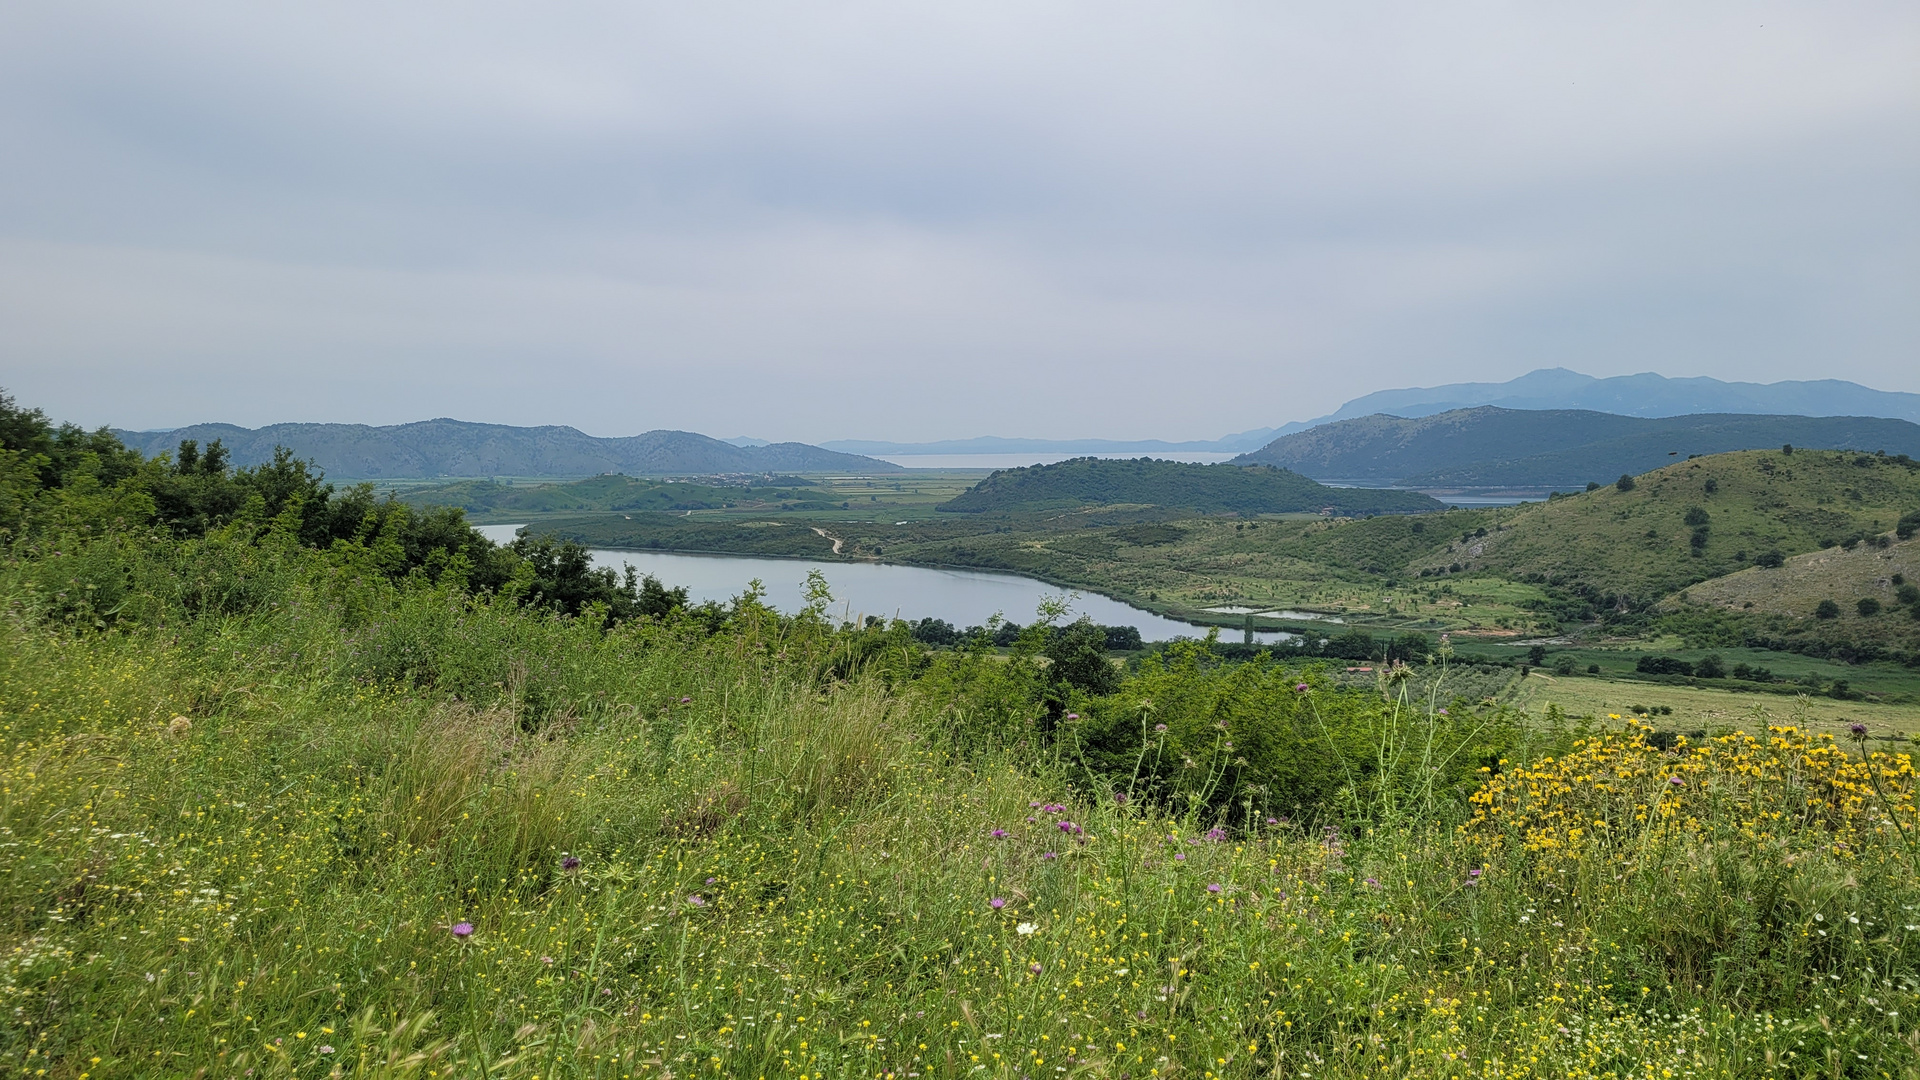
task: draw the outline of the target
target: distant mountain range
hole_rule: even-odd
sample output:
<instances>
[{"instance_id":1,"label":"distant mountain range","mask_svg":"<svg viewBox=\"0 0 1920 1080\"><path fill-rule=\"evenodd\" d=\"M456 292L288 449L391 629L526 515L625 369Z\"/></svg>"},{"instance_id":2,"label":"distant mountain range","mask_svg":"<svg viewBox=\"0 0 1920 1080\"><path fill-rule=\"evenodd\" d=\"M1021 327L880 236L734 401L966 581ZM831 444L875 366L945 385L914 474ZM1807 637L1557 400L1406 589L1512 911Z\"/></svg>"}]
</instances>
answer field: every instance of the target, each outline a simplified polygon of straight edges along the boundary
<instances>
[{"instance_id":1,"label":"distant mountain range","mask_svg":"<svg viewBox=\"0 0 1920 1080\"><path fill-rule=\"evenodd\" d=\"M1786 381L1767 384L1723 381L1707 377L1669 378L1653 373L1597 378L1562 368L1540 369L1503 383L1459 383L1436 387L1377 391L1354 399L1330 415L1277 429L1279 435L1339 420L1375 414L1412 418L1484 405L1520 410L1580 409L1638 417L1667 417L1706 413L1878 417L1920 422L1920 394L1880 391L1842 380Z\"/></svg>"},{"instance_id":2,"label":"distant mountain range","mask_svg":"<svg viewBox=\"0 0 1920 1080\"><path fill-rule=\"evenodd\" d=\"M1920 424L1883 418L1701 414L1662 418L1633 417L1586 410L1522 410L1485 406L1408 419L1377 414L1330 423L1280 437L1260 450L1235 458L1233 463L1273 465L1324 481L1390 485L1430 490L1454 488L1577 488L1589 482L1611 482L1622 474L1640 474L1690 456L1793 445L1813 449L1845 449L1920 456Z\"/></svg>"},{"instance_id":3,"label":"distant mountain range","mask_svg":"<svg viewBox=\"0 0 1920 1080\"><path fill-rule=\"evenodd\" d=\"M1880 391L1842 380L1790 381L1767 384L1724 381L1706 377L1669 378L1653 373L1597 378L1562 368L1540 369L1503 383L1469 383L1379 391L1354 399L1327 416L1227 435L1215 440L1059 440L987 437L917 443L836 439L821 446L848 453L901 455L1029 453L1243 453L1261 448L1275 438L1346 419L1378 414L1410 419L1484 405L1516 410L1587 410L1633 417L1666 417L1693 414L1753 414L1814 416L1885 417L1920 422L1920 394Z\"/></svg>"},{"instance_id":4,"label":"distant mountain range","mask_svg":"<svg viewBox=\"0 0 1920 1080\"><path fill-rule=\"evenodd\" d=\"M315 461L330 478L358 480L391 478L588 476L611 472L633 475L691 475L828 472L873 473L902 471L899 465L793 442L742 446L689 432L658 430L623 438L596 438L567 426L519 427L439 419L384 427L342 424L278 424L253 430L225 424L205 424L164 432L115 432L128 445L149 454L175 450L184 438L204 445L219 438L238 466L269 461L276 446L287 446L299 459Z\"/></svg>"}]
</instances>

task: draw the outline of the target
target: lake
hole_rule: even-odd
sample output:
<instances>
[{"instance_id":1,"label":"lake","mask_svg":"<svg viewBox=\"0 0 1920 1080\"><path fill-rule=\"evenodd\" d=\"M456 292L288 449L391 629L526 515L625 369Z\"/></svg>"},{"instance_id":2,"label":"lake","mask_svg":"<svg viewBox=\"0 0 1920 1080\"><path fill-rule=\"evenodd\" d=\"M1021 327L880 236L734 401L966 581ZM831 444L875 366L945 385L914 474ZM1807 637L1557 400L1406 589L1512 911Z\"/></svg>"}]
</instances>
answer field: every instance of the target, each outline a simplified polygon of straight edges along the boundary
<instances>
[{"instance_id":1,"label":"lake","mask_svg":"<svg viewBox=\"0 0 1920 1080\"><path fill-rule=\"evenodd\" d=\"M1128 453L1066 453L1062 452L953 454L876 454L870 456L912 469L953 470L994 470L1053 464L1070 459L1092 457L1104 459L1127 460L1145 457L1161 460L1197 464L1214 464L1227 461L1238 455L1231 453L1187 451L1144 451Z\"/></svg>"},{"instance_id":2,"label":"lake","mask_svg":"<svg viewBox=\"0 0 1920 1080\"><path fill-rule=\"evenodd\" d=\"M803 608L802 586L810 569L824 573L836 600L831 611L843 618L857 619L868 615L915 620L929 617L944 620L959 628L983 624L996 613L1023 625L1032 622L1042 598L1066 591L1040 581L1014 575L864 562L842 562L604 549L590 550L596 565L620 570L631 565L640 575L652 575L670 587L686 587L691 602L727 602L744 591L749 581L758 577L766 588L765 603L790 614ZM1082 593L1073 597L1069 620L1084 615L1101 624L1137 627L1145 641L1163 641L1181 636L1203 637L1207 628L1168 619L1097 594ZM510 542L521 525L476 525L477 530L495 542ZM1283 632L1256 633L1256 641L1269 644L1295 637ZM1222 628L1223 641L1242 641L1242 630Z\"/></svg>"}]
</instances>

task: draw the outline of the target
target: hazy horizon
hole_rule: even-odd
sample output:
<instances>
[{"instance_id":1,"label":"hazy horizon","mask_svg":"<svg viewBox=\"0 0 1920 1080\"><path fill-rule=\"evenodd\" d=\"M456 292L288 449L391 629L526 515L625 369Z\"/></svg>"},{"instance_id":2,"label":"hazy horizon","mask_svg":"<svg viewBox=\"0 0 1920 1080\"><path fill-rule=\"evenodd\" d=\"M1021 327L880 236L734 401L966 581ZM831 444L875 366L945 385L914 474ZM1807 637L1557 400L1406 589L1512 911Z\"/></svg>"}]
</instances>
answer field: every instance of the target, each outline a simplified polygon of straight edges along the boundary
<instances>
[{"instance_id":1,"label":"hazy horizon","mask_svg":"<svg viewBox=\"0 0 1920 1080\"><path fill-rule=\"evenodd\" d=\"M1431 8L1385 4L1285 12L1238 5L984 4L951 11L844 2L800 10L738 4L276 8L197 2L15 6L0 17L0 322L0 387L62 419L134 429L291 422L400 423L437 417L625 435L660 428L803 442L1004 437L1198 440L1320 416L1374 389L1505 379L1559 365L1602 377L1646 371L1738 381L1839 378L1890 391L1919 391L1920 9L1898 4Z\"/></svg>"}]
</instances>

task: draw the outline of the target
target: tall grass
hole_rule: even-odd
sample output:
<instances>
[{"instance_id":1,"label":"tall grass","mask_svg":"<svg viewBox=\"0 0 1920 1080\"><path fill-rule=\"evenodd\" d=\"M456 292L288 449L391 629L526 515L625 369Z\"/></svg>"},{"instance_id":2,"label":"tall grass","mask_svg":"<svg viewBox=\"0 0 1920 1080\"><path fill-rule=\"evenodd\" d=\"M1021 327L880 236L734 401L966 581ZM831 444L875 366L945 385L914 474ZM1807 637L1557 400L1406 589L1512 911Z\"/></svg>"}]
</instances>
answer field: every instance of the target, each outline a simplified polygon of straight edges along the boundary
<instances>
[{"instance_id":1,"label":"tall grass","mask_svg":"<svg viewBox=\"0 0 1920 1080\"><path fill-rule=\"evenodd\" d=\"M1530 728L1484 737L1515 719L1436 697L1337 689L1316 673L1213 664L1198 650L1132 675L1113 696L1057 703L1033 654L925 654L900 634L844 632L743 604L726 626L568 620L291 555L232 573L206 562L194 596L244 596L244 602L167 600L110 630L47 587L48 561L14 561L0 577L0 933L0 1066L24 1076L984 1076L1920 1076L1920 890L1898 821L1912 825L1912 766L1781 731L1662 751L1625 726L1585 739Z\"/></svg>"}]
</instances>

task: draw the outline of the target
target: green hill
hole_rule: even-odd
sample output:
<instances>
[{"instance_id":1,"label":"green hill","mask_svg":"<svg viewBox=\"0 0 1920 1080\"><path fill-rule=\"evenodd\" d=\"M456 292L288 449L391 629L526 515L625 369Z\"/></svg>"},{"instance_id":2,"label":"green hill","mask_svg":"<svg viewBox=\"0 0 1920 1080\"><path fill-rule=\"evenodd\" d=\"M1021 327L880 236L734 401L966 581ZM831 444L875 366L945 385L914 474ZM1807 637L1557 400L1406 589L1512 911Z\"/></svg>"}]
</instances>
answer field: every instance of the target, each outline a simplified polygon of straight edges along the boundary
<instances>
[{"instance_id":1,"label":"green hill","mask_svg":"<svg viewBox=\"0 0 1920 1080\"><path fill-rule=\"evenodd\" d=\"M477 517L489 516L606 511L680 511L759 506L768 510L829 508L833 506L805 481L787 478L785 485L723 486L643 480L621 475L605 475L571 483L530 486L512 486L484 480L465 481L402 492L399 497L414 506L458 506Z\"/></svg>"},{"instance_id":2,"label":"green hill","mask_svg":"<svg viewBox=\"0 0 1920 1080\"><path fill-rule=\"evenodd\" d=\"M1242 514L1320 512L1347 515L1419 513L1442 508L1439 502L1415 492L1327 487L1294 472L1279 468L1188 464L1152 459L1113 460L1078 458L1056 464L998 471L937 509L948 512L1027 512L1107 505L1143 505L1210 513L1229 512Z\"/></svg>"},{"instance_id":3,"label":"green hill","mask_svg":"<svg viewBox=\"0 0 1920 1080\"><path fill-rule=\"evenodd\" d=\"M1920 508L1920 463L1866 454L1800 450L1790 455L1775 451L1745 451L1685 461L1642 475L1625 492L1613 485L1504 513L1485 536L1461 536L1412 565L1415 572L1444 570L1453 565L1512 577L1581 583L1626 596L1649 599L1756 564L1774 553L1787 557L1892 529L1903 515Z\"/></svg>"},{"instance_id":4,"label":"green hill","mask_svg":"<svg viewBox=\"0 0 1920 1080\"><path fill-rule=\"evenodd\" d=\"M1470 487L1579 487L1589 482L1648 471L1689 455L1705 455L1788 444L1819 449L1856 449L1920 456L1920 424L1883 418L1716 414L1645 418L1582 410L1520 410L1480 406L1411 419L1377 415L1341 421L1283 437L1235 462L1272 464L1314 477L1425 488Z\"/></svg>"}]
</instances>

